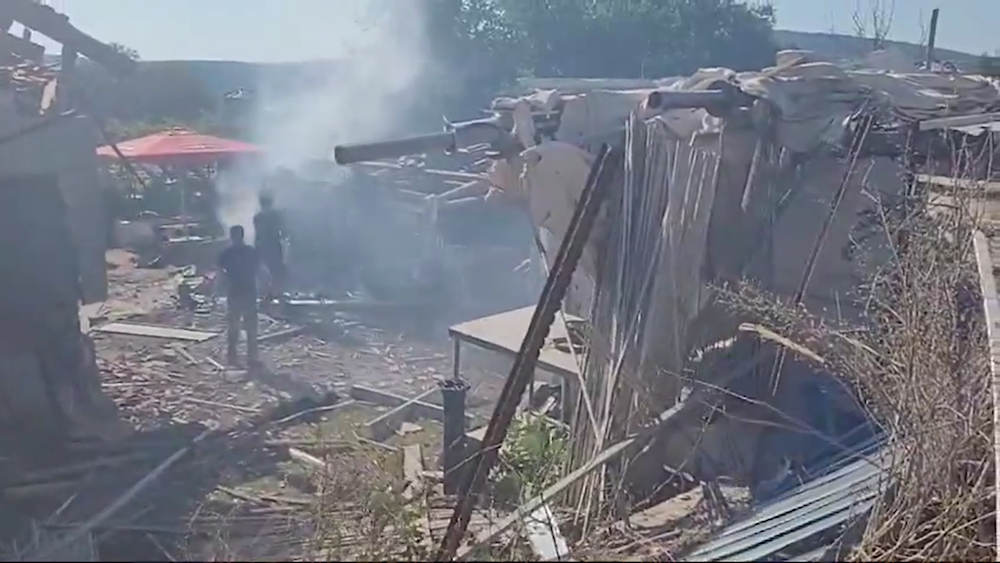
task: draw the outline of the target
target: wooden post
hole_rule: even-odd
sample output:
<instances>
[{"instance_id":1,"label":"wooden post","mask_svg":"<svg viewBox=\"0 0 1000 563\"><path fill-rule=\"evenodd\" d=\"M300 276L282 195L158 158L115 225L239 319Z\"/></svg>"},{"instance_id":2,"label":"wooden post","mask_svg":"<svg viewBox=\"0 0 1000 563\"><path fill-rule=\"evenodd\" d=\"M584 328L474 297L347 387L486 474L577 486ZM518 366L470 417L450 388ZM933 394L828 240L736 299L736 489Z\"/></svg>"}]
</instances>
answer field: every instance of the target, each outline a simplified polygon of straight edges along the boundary
<instances>
[{"instance_id":1,"label":"wooden post","mask_svg":"<svg viewBox=\"0 0 1000 563\"><path fill-rule=\"evenodd\" d=\"M929 31L927 39L926 58L926 69L929 71L933 70L934 54L939 13L939 9L935 7L932 11Z\"/></svg>"},{"instance_id":2,"label":"wooden post","mask_svg":"<svg viewBox=\"0 0 1000 563\"><path fill-rule=\"evenodd\" d=\"M75 69L78 54L76 50L64 44L61 50L61 57L60 70L58 78L56 100L55 106L58 112L62 112L70 110L74 104L72 93L74 85Z\"/></svg>"},{"instance_id":3,"label":"wooden post","mask_svg":"<svg viewBox=\"0 0 1000 563\"><path fill-rule=\"evenodd\" d=\"M446 561L452 559L466 533L475 501L486 480L488 474L494 465L510 424L536 367L539 354L564 297L591 230L608 192L611 179L619 172L624 154L605 145L595 160L567 231L565 235L521 346L489 423L478 454L472 459L447 530L436 555L435 561Z\"/></svg>"}]
</instances>

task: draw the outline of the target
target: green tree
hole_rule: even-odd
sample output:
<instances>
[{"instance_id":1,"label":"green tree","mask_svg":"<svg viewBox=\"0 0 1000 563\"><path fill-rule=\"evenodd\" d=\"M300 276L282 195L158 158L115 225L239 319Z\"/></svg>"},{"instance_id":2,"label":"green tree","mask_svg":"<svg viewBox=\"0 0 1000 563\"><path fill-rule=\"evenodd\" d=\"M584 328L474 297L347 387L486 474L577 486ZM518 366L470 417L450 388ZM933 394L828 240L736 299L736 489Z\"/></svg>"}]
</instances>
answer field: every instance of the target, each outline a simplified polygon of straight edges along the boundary
<instances>
[{"instance_id":1,"label":"green tree","mask_svg":"<svg viewBox=\"0 0 1000 563\"><path fill-rule=\"evenodd\" d=\"M735 0L429 0L436 10L431 13L439 57L461 57L481 75L486 67L493 71L493 82L500 83L516 73L536 76L610 78L659 77L690 73L702 67L723 66L739 70L759 68L773 64L776 47L772 40L774 11L768 4L753 5Z\"/></svg>"}]
</instances>

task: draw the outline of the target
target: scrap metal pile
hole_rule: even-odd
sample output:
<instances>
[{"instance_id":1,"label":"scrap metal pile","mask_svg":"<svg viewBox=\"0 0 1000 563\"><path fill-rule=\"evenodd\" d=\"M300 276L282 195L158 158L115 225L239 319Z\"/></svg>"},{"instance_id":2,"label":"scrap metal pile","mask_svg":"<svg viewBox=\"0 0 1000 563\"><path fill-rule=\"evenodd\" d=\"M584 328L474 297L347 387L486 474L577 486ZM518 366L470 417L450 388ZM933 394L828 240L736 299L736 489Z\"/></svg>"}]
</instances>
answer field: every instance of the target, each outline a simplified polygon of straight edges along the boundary
<instances>
[{"instance_id":1,"label":"scrap metal pile","mask_svg":"<svg viewBox=\"0 0 1000 563\"><path fill-rule=\"evenodd\" d=\"M880 434L852 390L804 352L765 327L748 324L719 297L752 281L757 288L832 324L865 327L867 322L857 288L884 262L891 242L863 219L902 200L917 163L936 166L930 135L917 144L911 137L920 122L952 115L988 112L1000 108L1000 92L991 80L969 75L847 71L799 51L780 52L776 66L753 73L710 68L689 77L650 81L543 79L524 82L531 94L496 99L491 118L452 125L445 133L375 144L337 147L335 158L343 164L473 147L494 161L482 177L494 191L528 210L535 227L563 245L543 249L550 278L482 444L469 492L475 495L496 456L489 451L504 440L511 414L533 371L533 361L558 310L589 319L589 336L572 407L571 454L564 479L489 532L498 533L558 497L573 510L585 536L604 522L661 503L698 485L718 500L720 481L750 488L755 522L733 528L710 547L689 556L697 560L821 557L847 522L868 510L883 487L888 453L879 450ZM439 556L468 553L459 541L474 498L457 509ZM791 419L810 429L807 433L786 428Z\"/></svg>"}]
</instances>

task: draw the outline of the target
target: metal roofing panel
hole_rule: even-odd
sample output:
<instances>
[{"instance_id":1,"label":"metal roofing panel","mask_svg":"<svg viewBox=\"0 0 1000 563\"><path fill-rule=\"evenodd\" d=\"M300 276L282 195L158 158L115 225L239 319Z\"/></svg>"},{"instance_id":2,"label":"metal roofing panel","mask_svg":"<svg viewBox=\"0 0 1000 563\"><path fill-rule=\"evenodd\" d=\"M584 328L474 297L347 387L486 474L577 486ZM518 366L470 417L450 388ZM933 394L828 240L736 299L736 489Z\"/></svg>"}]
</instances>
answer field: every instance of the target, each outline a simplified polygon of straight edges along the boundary
<instances>
[{"instance_id":1,"label":"metal roofing panel","mask_svg":"<svg viewBox=\"0 0 1000 563\"><path fill-rule=\"evenodd\" d=\"M688 556L686 561L756 561L772 556L797 543L836 527L871 509L884 482L884 469L888 460L885 451L871 456L867 456L824 476L802 485L757 509L745 519L721 532L717 537Z\"/></svg>"}]
</instances>

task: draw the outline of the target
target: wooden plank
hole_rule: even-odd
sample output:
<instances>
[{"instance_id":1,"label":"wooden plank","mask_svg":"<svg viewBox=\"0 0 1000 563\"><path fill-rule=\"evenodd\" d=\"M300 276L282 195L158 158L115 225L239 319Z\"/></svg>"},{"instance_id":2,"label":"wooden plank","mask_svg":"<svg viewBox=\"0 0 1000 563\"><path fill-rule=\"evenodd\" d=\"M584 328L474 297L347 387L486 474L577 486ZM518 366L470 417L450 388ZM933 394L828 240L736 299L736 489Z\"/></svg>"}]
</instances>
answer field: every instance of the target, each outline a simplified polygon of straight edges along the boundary
<instances>
[{"instance_id":1,"label":"wooden plank","mask_svg":"<svg viewBox=\"0 0 1000 563\"><path fill-rule=\"evenodd\" d=\"M215 337L220 333L189 330L121 322L116 322L103 325L93 330L97 332L115 334L161 338L199 342L203 342Z\"/></svg>"},{"instance_id":2,"label":"wooden plank","mask_svg":"<svg viewBox=\"0 0 1000 563\"><path fill-rule=\"evenodd\" d=\"M390 392L374 389L360 385L353 385L349 392L350 397L358 401L393 407L397 407L413 400ZM416 415L443 423L444 413L443 407L420 400L415 400L411 407ZM466 413L466 419L472 420L471 414Z\"/></svg>"},{"instance_id":3,"label":"wooden plank","mask_svg":"<svg viewBox=\"0 0 1000 563\"><path fill-rule=\"evenodd\" d=\"M414 444L403 447L402 458L404 484L403 497L407 502L412 501L419 496L419 502L423 514L419 526L424 546L429 549L433 541L433 534L431 524L431 514L427 504L423 486L424 463L421 444Z\"/></svg>"},{"instance_id":4,"label":"wooden plank","mask_svg":"<svg viewBox=\"0 0 1000 563\"><path fill-rule=\"evenodd\" d=\"M378 441L382 441L386 439L397 430L400 424L405 421L411 421L416 413L414 412L416 403L423 401L439 390L436 388L432 388L428 390L370 421L364 425L371 438Z\"/></svg>"},{"instance_id":5,"label":"wooden plank","mask_svg":"<svg viewBox=\"0 0 1000 563\"><path fill-rule=\"evenodd\" d=\"M269 342L276 342L285 339L292 338L304 332L305 327L301 326L297 326L266 333L258 337L258 343Z\"/></svg>"},{"instance_id":6,"label":"wooden plank","mask_svg":"<svg viewBox=\"0 0 1000 563\"><path fill-rule=\"evenodd\" d=\"M288 453L290 458L314 470L321 471L325 470L327 464L325 461L294 447L288 447Z\"/></svg>"},{"instance_id":7,"label":"wooden plank","mask_svg":"<svg viewBox=\"0 0 1000 563\"><path fill-rule=\"evenodd\" d=\"M990 254L989 243L984 233L976 231L973 241L983 303L989 347L994 413L994 429L995 483L1000 483L1000 299L998 299L994 265ZM997 519L996 528L997 548L1000 549L1000 519ZM995 508L1000 514L1000 495L995 495Z\"/></svg>"},{"instance_id":8,"label":"wooden plank","mask_svg":"<svg viewBox=\"0 0 1000 563\"><path fill-rule=\"evenodd\" d=\"M956 116L924 120L919 123L919 130L924 131L957 127L963 127L990 123L1000 121L1000 113L992 113L982 114Z\"/></svg>"},{"instance_id":9,"label":"wooden plank","mask_svg":"<svg viewBox=\"0 0 1000 563\"><path fill-rule=\"evenodd\" d=\"M567 543L561 533L556 519L548 505L542 505L525 519L525 535L533 552L540 561L568 561L569 549Z\"/></svg>"},{"instance_id":10,"label":"wooden plank","mask_svg":"<svg viewBox=\"0 0 1000 563\"><path fill-rule=\"evenodd\" d=\"M976 189L982 189L987 192L1000 192L1000 182L962 178L923 174L919 174L915 176L918 182L925 183L933 186L951 188Z\"/></svg>"},{"instance_id":11,"label":"wooden plank","mask_svg":"<svg viewBox=\"0 0 1000 563\"><path fill-rule=\"evenodd\" d=\"M424 466L422 452L422 448L420 444L405 445L402 452L403 458L403 476L405 484L403 495L406 500L411 500L415 495L423 479Z\"/></svg>"}]
</instances>

